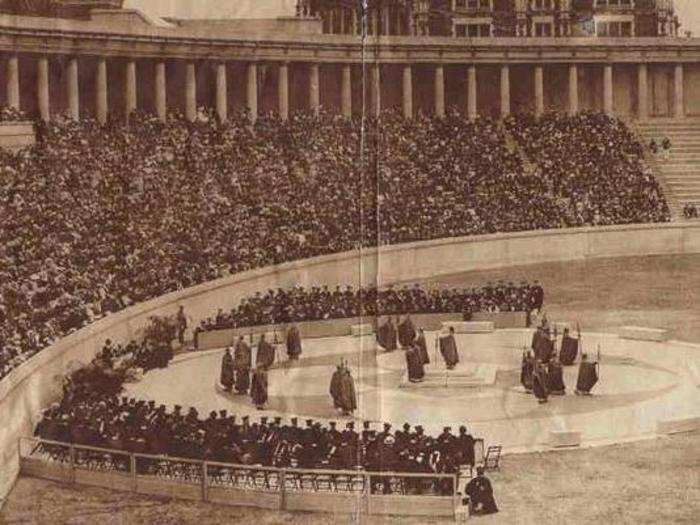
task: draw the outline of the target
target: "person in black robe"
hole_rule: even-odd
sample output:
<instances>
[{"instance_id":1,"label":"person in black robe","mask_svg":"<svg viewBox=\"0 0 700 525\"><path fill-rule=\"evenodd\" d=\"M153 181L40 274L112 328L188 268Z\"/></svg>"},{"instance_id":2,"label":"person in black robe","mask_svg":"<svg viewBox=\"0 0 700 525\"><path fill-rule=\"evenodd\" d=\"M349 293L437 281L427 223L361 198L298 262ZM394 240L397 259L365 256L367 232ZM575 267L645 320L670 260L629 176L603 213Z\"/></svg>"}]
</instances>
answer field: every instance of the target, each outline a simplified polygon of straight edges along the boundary
<instances>
[{"instance_id":1,"label":"person in black robe","mask_svg":"<svg viewBox=\"0 0 700 525\"><path fill-rule=\"evenodd\" d=\"M430 363L429 354L428 355L427 345L423 328L419 328L418 332L418 336L415 341L415 345L418 351L419 356L423 365Z\"/></svg>"},{"instance_id":2,"label":"person in black robe","mask_svg":"<svg viewBox=\"0 0 700 525\"><path fill-rule=\"evenodd\" d=\"M339 394L337 400L339 407L344 415L350 415L357 409L357 397L353 378L350 371L346 366L342 366L340 371L339 388Z\"/></svg>"},{"instance_id":3,"label":"person in black robe","mask_svg":"<svg viewBox=\"0 0 700 525\"><path fill-rule=\"evenodd\" d=\"M523 387L527 393L531 393L533 386L534 360L530 351L524 351L522 356L521 371L521 375L520 380Z\"/></svg>"},{"instance_id":4,"label":"person in black robe","mask_svg":"<svg viewBox=\"0 0 700 525\"><path fill-rule=\"evenodd\" d=\"M460 426L455 448L458 450L458 458L460 465L467 465L474 466L475 462L474 440L473 436L468 433L466 426Z\"/></svg>"},{"instance_id":5,"label":"person in black robe","mask_svg":"<svg viewBox=\"0 0 700 525\"><path fill-rule=\"evenodd\" d=\"M234 353L235 383L235 389L237 394L247 394L250 384L250 371L252 363L252 352L248 344L244 341L244 337L241 335L236 345Z\"/></svg>"},{"instance_id":6,"label":"person in black robe","mask_svg":"<svg viewBox=\"0 0 700 525\"><path fill-rule=\"evenodd\" d=\"M340 389L342 370L342 364L337 366L336 370L333 373L331 379L329 389L329 393L332 399L334 408L337 410L341 408L340 399Z\"/></svg>"},{"instance_id":7,"label":"person in black robe","mask_svg":"<svg viewBox=\"0 0 700 525\"><path fill-rule=\"evenodd\" d=\"M477 476L468 483L465 488L465 492L469 499L470 514L477 515L483 515L497 513L498 509L494 498L492 486L489 479L484 476L484 469L481 467L477 467Z\"/></svg>"},{"instance_id":8,"label":"person in black robe","mask_svg":"<svg viewBox=\"0 0 700 525\"><path fill-rule=\"evenodd\" d=\"M539 403L542 404L548 402L548 384L546 371L541 361L537 360L535 364L533 375L533 392Z\"/></svg>"},{"instance_id":9,"label":"person in black robe","mask_svg":"<svg viewBox=\"0 0 700 525\"><path fill-rule=\"evenodd\" d=\"M597 363L595 362L589 362L586 354L582 354L580 363L576 389L575 392L578 395L590 395L591 390L598 380Z\"/></svg>"},{"instance_id":10,"label":"person in black robe","mask_svg":"<svg viewBox=\"0 0 700 525\"><path fill-rule=\"evenodd\" d=\"M548 363L547 368L548 390L551 395L565 395L565 386L563 376L563 369L561 363L555 358Z\"/></svg>"},{"instance_id":11,"label":"person in black robe","mask_svg":"<svg viewBox=\"0 0 700 525\"><path fill-rule=\"evenodd\" d=\"M405 353L406 357L408 376L409 381L413 383L421 382L424 377L424 367L419 348L415 344L408 348Z\"/></svg>"},{"instance_id":12,"label":"person in black robe","mask_svg":"<svg viewBox=\"0 0 700 525\"><path fill-rule=\"evenodd\" d=\"M222 358L220 377L220 382L223 387L225 391L230 392L232 389L234 381L234 366L233 359L230 348L226 348L225 352Z\"/></svg>"},{"instance_id":13,"label":"person in black robe","mask_svg":"<svg viewBox=\"0 0 700 525\"><path fill-rule=\"evenodd\" d=\"M302 352L301 339L299 330L296 325L289 326L286 336L286 343L287 353L290 360L298 360Z\"/></svg>"},{"instance_id":14,"label":"person in black robe","mask_svg":"<svg viewBox=\"0 0 700 525\"><path fill-rule=\"evenodd\" d=\"M262 410L267 402L268 396L268 378L266 370L262 367L256 367L253 373L251 388L251 400L258 410Z\"/></svg>"},{"instance_id":15,"label":"person in black robe","mask_svg":"<svg viewBox=\"0 0 700 525\"><path fill-rule=\"evenodd\" d=\"M563 366L568 366L573 365L578 355L579 345L579 340L571 337L569 334L569 328L564 329L560 352L560 361Z\"/></svg>"},{"instance_id":16,"label":"person in black robe","mask_svg":"<svg viewBox=\"0 0 700 525\"><path fill-rule=\"evenodd\" d=\"M410 348L413 344L416 337L416 332L415 327L409 315L407 315L404 321L398 325L398 338L400 345L404 348Z\"/></svg>"},{"instance_id":17,"label":"person in black robe","mask_svg":"<svg viewBox=\"0 0 700 525\"><path fill-rule=\"evenodd\" d=\"M385 323L378 329L377 338L378 344L384 348L388 352L396 350L398 348L397 335L397 330L390 316Z\"/></svg>"},{"instance_id":18,"label":"person in black robe","mask_svg":"<svg viewBox=\"0 0 700 525\"><path fill-rule=\"evenodd\" d=\"M547 363L554 354L554 344L551 338L550 331L547 327L538 328L539 335L535 340L533 348L535 359L542 361L543 363Z\"/></svg>"},{"instance_id":19,"label":"person in black robe","mask_svg":"<svg viewBox=\"0 0 700 525\"><path fill-rule=\"evenodd\" d=\"M448 370L452 370L459 362L459 356L454 335L454 327L450 326L449 331L449 335L439 338L439 347L447 368Z\"/></svg>"},{"instance_id":20,"label":"person in black robe","mask_svg":"<svg viewBox=\"0 0 700 525\"><path fill-rule=\"evenodd\" d=\"M261 367L265 369L269 369L274 363L275 357L275 350L274 346L269 343L265 340L265 334L261 334L260 339L257 350L256 357L256 367Z\"/></svg>"}]
</instances>

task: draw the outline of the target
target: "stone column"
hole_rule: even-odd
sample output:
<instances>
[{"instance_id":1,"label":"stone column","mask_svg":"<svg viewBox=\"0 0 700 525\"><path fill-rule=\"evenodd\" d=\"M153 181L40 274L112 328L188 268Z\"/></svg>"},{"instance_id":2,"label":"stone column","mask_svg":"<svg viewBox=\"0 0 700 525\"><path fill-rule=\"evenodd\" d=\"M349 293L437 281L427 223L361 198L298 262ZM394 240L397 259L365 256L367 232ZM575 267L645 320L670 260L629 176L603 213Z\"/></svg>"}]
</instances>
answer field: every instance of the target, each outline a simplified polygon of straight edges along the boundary
<instances>
[{"instance_id":1,"label":"stone column","mask_svg":"<svg viewBox=\"0 0 700 525\"><path fill-rule=\"evenodd\" d=\"M605 64L604 67L604 77L603 81L604 85L604 92L603 96L604 102L604 112L609 115L612 115L614 110L613 87L613 68L611 64Z\"/></svg>"},{"instance_id":2,"label":"stone column","mask_svg":"<svg viewBox=\"0 0 700 525\"><path fill-rule=\"evenodd\" d=\"M108 114L108 94L107 71L107 65L105 57L99 57L97 60L95 75L95 107L96 117L99 123L104 124L107 122Z\"/></svg>"},{"instance_id":3,"label":"stone column","mask_svg":"<svg viewBox=\"0 0 700 525\"><path fill-rule=\"evenodd\" d=\"M186 66L185 85L185 116L188 121L192 122L196 120L197 112L196 87L196 67L194 62L187 62Z\"/></svg>"},{"instance_id":4,"label":"stone column","mask_svg":"<svg viewBox=\"0 0 700 525\"><path fill-rule=\"evenodd\" d=\"M342 8L339 8L339 34L345 34L346 29L345 28L345 24L346 12L345 8L340 7Z\"/></svg>"},{"instance_id":5,"label":"stone column","mask_svg":"<svg viewBox=\"0 0 700 525\"><path fill-rule=\"evenodd\" d=\"M474 120L478 117L477 94L477 73L475 64L468 67L467 90L467 114L469 119Z\"/></svg>"},{"instance_id":6,"label":"stone column","mask_svg":"<svg viewBox=\"0 0 700 525\"><path fill-rule=\"evenodd\" d=\"M341 88L341 111L343 116L348 117L352 117L352 89L351 64L343 64L341 73L342 77Z\"/></svg>"},{"instance_id":7,"label":"stone column","mask_svg":"<svg viewBox=\"0 0 700 525\"><path fill-rule=\"evenodd\" d=\"M374 63L370 65L370 111L372 116L378 116L381 110L381 86L380 67L378 63Z\"/></svg>"},{"instance_id":8,"label":"stone column","mask_svg":"<svg viewBox=\"0 0 700 525\"><path fill-rule=\"evenodd\" d=\"M673 114L674 118L682 118L685 116L684 99L684 67L682 63L675 64L674 75L674 86L673 109Z\"/></svg>"},{"instance_id":9,"label":"stone column","mask_svg":"<svg viewBox=\"0 0 700 525\"><path fill-rule=\"evenodd\" d=\"M254 61L247 64L247 88L246 92L247 96L246 101L250 116L251 123L253 123L257 120L258 112L257 73L257 65Z\"/></svg>"},{"instance_id":10,"label":"stone column","mask_svg":"<svg viewBox=\"0 0 700 525\"><path fill-rule=\"evenodd\" d=\"M403 93L402 97L403 115L406 119L411 119L413 115L413 103L412 80L412 68L410 64L405 64L403 67L403 72L402 89Z\"/></svg>"},{"instance_id":11,"label":"stone column","mask_svg":"<svg viewBox=\"0 0 700 525\"><path fill-rule=\"evenodd\" d=\"M124 93L125 111L127 119L131 113L137 109L137 91L136 68L136 64L133 60L129 60L126 64Z\"/></svg>"},{"instance_id":12,"label":"stone column","mask_svg":"<svg viewBox=\"0 0 700 525\"><path fill-rule=\"evenodd\" d=\"M543 66L538 64L534 69L534 84L535 106L535 114L537 117L541 116L544 112L544 87L543 70Z\"/></svg>"},{"instance_id":13,"label":"stone column","mask_svg":"<svg viewBox=\"0 0 700 525\"><path fill-rule=\"evenodd\" d=\"M570 64L569 67L568 96L568 111L570 115L574 115L579 111L578 88L578 69L576 64Z\"/></svg>"},{"instance_id":14,"label":"stone column","mask_svg":"<svg viewBox=\"0 0 700 525\"><path fill-rule=\"evenodd\" d=\"M648 118L648 74L647 65L641 62L638 66L638 98L637 115L639 120L644 120Z\"/></svg>"},{"instance_id":15,"label":"stone column","mask_svg":"<svg viewBox=\"0 0 700 525\"><path fill-rule=\"evenodd\" d=\"M311 63L309 66L309 107L314 115L318 115L320 107L320 91L319 68L318 63Z\"/></svg>"},{"instance_id":16,"label":"stone column","mask_svg":"<svg viewBox=\"0 0 700 525\"><path fill-rule=\"evenodd\" d=\"M78 62L77 57L71 57L67 60L65 75L66 73L66 91L68 106L68 114L71 119L78 120L80 116L79 111L79 81Z\"/></svg>"},{"instance_id":17,"label":"stone column","mask_svg":"<svg viewBox=\"0 0 700 525\"><path fill-rule=\"evenodd\" d=\"M500 83L501 97L501 106L500 104L501 116L502 118L508 116L511 110L510 107L510 84L509 65L501 65L501 79Z\"/></svg>"},{"instance_id":18,"label":"stone column","mask_svg":"<svg viewBox=\"0 0 700 525\"><path fill-rule=\"evenodd\" d=\"M390 35L390 14L388 6L384 5L381 12L382 18L382 35Z\"/></svg>"},{"instance_id":19,"label":"stone column","mask_svg":"<svg viewBox=\"0 0 700 525\"><path fill-rule=\"evenodd\" d=\"M216 91L215 95L216 99L216 111L219 121L224 123L227 119L228 107L227 67L226 62L218 62L216 65Z\"/></svg>"},{"instance_id":20,"label":"stone column","mask_svg":"<svg viewBox=\"0 0 700 525\"><path fill-rule=\"evenodd\" d=\"M444 74L444 66L440 64L435 67L434 90L434 109L437 117L444 117L445 113L445 97Z\"/></svg>"},{"instance_id":21,"label":"stone column","mask_svg":"<svg viewBox=\"0 0 700 525\"><path fill-rule=\"evenodd\" d=\"M350 21L351 25L351 34L356 35L358 34L358 14L355 9L351 9L351 17Z\"/></svg>"},{"instance_id":22,"label":"stone column","mask_svg":"<svg viewBox=\"0 0 700 525\"><path fill-rule=\"evenodd\" d=\"M39 114L42 120L47 121L50 119L50 108L49 85L49 66L48 57L43 56L38 59L37 66L37 104Z\"/></svg>"},{"instance_id":23,"label":"stone column","mask_svg":"<svg viewBox=\"0 0 700 525\"><path fill-rule=\"evenodd\" d=\"M165 122L167 118L167 90L166 67L166 63L163 61L156 61L155 66L154 97L156 114L161 122Z\"/></svg>"},{"instance_id":24,"label":"stone column","mask_svg":"<svg viewBox=\"0 0 700 525\"><path fill-rule=\"evenodd\" d=\"M281 121L287 121L289 116L289 86L288 73L289 67L287 62L283 62L278 65L278 111Z\"/></svg>"},{"instance_id":25,"label":"stone column","mask_svg":"<svg viewBox=\"0 0 700 525\"><path fill-rule=\"evenodd\" d=\"M8 107L16 109L20 109L20 95L19 72L18 55L9 55L6 66L6 94Z\"/></svg>"}]
</instances>

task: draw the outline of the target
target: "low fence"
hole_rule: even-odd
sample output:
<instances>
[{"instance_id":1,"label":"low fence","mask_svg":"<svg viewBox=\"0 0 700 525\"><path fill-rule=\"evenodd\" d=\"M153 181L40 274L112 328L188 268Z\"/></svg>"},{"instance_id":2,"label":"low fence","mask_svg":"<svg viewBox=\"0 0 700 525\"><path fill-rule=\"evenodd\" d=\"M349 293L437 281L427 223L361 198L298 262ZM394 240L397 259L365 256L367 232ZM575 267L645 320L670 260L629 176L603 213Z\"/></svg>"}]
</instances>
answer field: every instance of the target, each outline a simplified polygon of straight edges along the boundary
<instances>
[{"instance_id":1,"label":"low fence","mask_svg":"<svg viewBox=\"0 0 700 525\"><path fill-rule=\"evenodd\" d=\"M278 342L283 343L287 325L278 324L276 325L262 325L247 327L222 329L200 332L196 335L195 345L198 350L205 350L221 348L234 344L240 335L247 338L257 336L261 334L270 334L273 342L276 334ZM353 325L367 323L371 324L375 322L375 317L351 317L324 320L310 321L295 323L299 330L302 339L349 336ZM475 321L493 321L495 329L510 328L526 328L529 324L528 314L524 312L476 312L470 318ZM439 330L443 322L462 321L464 316L460 313L436 313L434 314L411 314L411 318L416 326L430 331ZM379 316L379 319L384 319L388 316ZM403 314L398 317L403 318Z\"/></svg>"},{"instance_id":2,"label":"low fence","mask_svg":"<svg viewBox=\"0 0 700 525\"><path fill-rule=\"evenodd\" d=\"M460 501L457 492L459 476L455 474L372 472L361 470L313 470L242 465L144 454L30 438L21 438L19 442L20 471L24 475L51 480L120 490L149 495L162 496L236 506L247 506L277 510L298 511L315 511L350 514L455 517Z\"/></svg>"}]
</instances>

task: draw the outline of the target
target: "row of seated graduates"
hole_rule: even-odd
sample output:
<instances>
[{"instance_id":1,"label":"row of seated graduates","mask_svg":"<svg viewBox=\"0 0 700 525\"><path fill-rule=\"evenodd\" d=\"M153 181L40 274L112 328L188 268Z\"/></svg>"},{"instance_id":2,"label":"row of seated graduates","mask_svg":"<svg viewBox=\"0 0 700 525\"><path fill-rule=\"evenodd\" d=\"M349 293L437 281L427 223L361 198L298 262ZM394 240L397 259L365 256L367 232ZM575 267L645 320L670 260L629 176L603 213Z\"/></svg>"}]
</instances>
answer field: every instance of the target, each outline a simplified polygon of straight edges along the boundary
<instances>
[{"instance_id":1,"label":"row of seated graduates","mask_svg":"<svg viewBox=\"0 0 700 525\"><path fill-rule=\"evenodd\" d=\"M375 287L365 287L357 288L336 286L334 290L326 286L315 286L309 289L298 287L287 289L268 290L243 299L238 307L226 312L220 309L214 317L203 320L197 330L201 331L328 319L353 317L361 315L369 316L424 313L463 313L517 311L528 312L541 309L544 298L544 290L537 281L530 283L523 281L517 284L500 280L479 287L463 288L424 289L419 285L396 287L392 286L382 289Z\"/></svg>"},{"instance_id":2,"label":"row of seated graduates","mask_svg":"<svg viewBox=\"0 0 700 525\"><path fill-rule=\"evenodd\" d=\"M46 411L36 430L36 435L44 439L119 450L124 452L247 465L271 466L281 468L352 470L363 469L372 472L457 473L462 465L474 466L474 439L463 425L456 436L447 426L438 437L427 435L419 424L413 428L408 423L394 433L387 422L381 431L373 430L370 422L364 422L361 433L355 432L354 421L347 422L344 430L338 430L336 421L325 426L308 418L305 427L300 426L296 417L291 419L289 424L283 425L280 416L271 420L263 415L259 422L251 422L249 416L243 416L239 422L225 410L211 412L208 418L202 420L194 407L185 414L177 404L172 412L168 412L166 406L125 397L112 397L93 404L78 403L71 407L56 404ZM152 472L159 468L159 461L145 459L138 462L139 470ZM383 492L391 489L384 483Z\"/></svg>"}]
</instances>

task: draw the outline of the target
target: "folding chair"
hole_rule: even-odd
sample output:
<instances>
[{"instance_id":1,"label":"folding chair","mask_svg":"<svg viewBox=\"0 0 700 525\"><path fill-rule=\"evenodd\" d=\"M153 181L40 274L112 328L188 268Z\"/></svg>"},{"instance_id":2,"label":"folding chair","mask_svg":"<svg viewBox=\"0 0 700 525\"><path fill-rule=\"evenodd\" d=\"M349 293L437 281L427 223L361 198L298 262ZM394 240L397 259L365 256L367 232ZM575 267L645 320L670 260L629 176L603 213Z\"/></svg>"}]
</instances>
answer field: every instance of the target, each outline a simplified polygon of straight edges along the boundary
<instances>
[{"instance_id":1,"label":"folding chair","mask_svg":"<svg viewBox=\"0 0 700 525\"><path fill-rule=\"evenodd\" d=\"M490 445L487 450L484 462L484 470L500 470L499 464L502 447L501 445Z\"/></svg>"}]
</instances>

